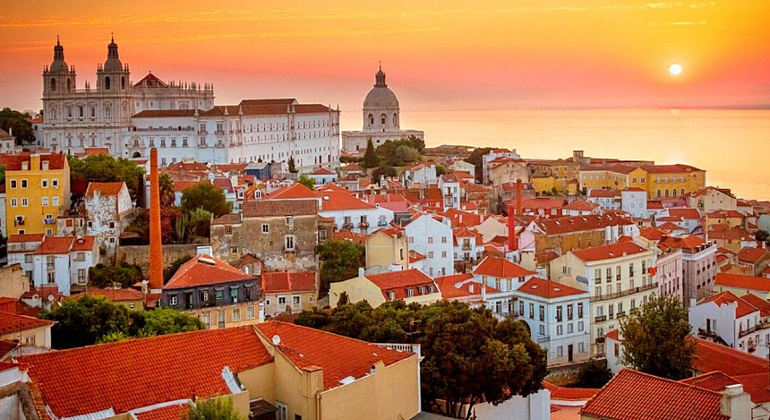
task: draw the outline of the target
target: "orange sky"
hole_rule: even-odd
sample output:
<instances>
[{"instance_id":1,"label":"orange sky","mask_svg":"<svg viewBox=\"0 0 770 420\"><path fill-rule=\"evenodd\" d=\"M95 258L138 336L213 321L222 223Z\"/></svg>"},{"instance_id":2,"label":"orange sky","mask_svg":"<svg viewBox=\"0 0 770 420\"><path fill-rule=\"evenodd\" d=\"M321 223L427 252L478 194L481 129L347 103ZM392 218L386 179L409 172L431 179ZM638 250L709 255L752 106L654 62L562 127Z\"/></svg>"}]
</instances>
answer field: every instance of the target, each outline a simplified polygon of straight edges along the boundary
<instances>
[{"instance_id":1,"label":"orange sky","mask_svg":"<svg viewBox=\"0 0 770 420\"><path fill-rule=\"evenodd\" d=\"M359 110L380 59L404 110L506 108L770 106L770 0L667 1L663 0L600 0L400 1L305 0L292 2L187 0L133 1L69 0L65 3L49 1L5 3L0 13L0 106L40 109L41 68L51 62L56 35L60 34L68 64L77 66L79 88L86 79L93 82L96 63L104 61L111 31L115 33L122 61L130 64L134 82L151 70L160 78L214 83L218 103L235 103L242 98L295 97L304 102L339 104L342 110ZM675 79L666 72L672 62L681 63L685 72Z\"/></svg>"}]
</instances>

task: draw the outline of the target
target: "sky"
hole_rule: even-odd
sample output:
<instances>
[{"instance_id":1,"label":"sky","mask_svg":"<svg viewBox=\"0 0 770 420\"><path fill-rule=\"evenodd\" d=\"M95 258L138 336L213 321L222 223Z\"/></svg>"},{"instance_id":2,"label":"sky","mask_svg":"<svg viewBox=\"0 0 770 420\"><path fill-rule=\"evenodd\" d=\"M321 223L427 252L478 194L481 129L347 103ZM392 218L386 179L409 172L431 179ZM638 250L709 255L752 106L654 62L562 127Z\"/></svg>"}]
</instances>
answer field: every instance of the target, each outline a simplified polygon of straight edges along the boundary
<instances>
[{"instance_id":1,"label":"sky","mask_svg":"<svg viewBox=\"0 0 770 420\"><path fill-rule=\"evenodd\" d=\"M117 1L69 0L64 3L45 0L36 2L8 2L0 11L0 107L37 110L41 108L42 67L51 63L57 35L61 38L67 64L76 66L79 88L87 80L94 85L96 64L105 60L111 32L118 43L121 61L130 65L134 83L150 71L162 79L213 83L218 104L238 103L243 98L296 97L299 101L338 105L344 111L358 111L373 82L379 61L404 110L627 108L646 107L770 107L770 0L667 1L663 0L507 0L381 1L315 0L275 2L230 0L222 3L209 0ZM680 76L672 76L667 69L675 62L684 68Z\"/></svg>"}]
</instances>

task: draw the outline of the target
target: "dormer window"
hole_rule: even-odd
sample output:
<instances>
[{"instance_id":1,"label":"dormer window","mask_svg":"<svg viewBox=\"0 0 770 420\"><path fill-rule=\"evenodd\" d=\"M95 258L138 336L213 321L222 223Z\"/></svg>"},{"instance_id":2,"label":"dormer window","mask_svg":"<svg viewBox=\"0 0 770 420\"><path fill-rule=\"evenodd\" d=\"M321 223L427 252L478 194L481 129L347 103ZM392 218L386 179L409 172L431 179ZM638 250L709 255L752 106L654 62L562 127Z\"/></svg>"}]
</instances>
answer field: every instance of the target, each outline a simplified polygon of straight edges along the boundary
<instances>
[{"instance_id":1,"label":"dormer window","mask_svg":"<svg viewBox=\"0 0 770 420\"><path fill-rule=\"evenodd\" d=\"M391 291L389 291L387 295L388 295L388 300L395 300L395 292Z\"/></svg>"}]
</instances>

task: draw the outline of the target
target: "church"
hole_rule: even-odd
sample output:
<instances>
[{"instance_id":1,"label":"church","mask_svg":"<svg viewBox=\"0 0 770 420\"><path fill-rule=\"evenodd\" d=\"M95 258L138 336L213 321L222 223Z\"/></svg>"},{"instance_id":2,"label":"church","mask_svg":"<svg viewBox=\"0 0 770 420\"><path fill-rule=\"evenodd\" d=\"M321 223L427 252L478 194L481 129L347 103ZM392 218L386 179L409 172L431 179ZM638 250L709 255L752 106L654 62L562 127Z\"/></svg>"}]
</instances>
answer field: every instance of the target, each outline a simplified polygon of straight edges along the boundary
<instances>
[{"instance_id":1,"label":"church","mask_svg":"<svg viewBox=\"0 0 770 420\"><path fill-rule=\"evenodd\" d=\"M380 67L375 76L375 84L366 97L363 104L363 131L342 131L342 150L349 153L363 153L367 146L367 142L371 140L375 148L388 140L396 140L413 136L424 140L424 132L416 130L400 130L400 109L398 100L392 90L388 88L385 79L385 74Z\"/></svg>"},{"instance_id":2,"label":"church","mask_svg":"<svg viewBox=\"0 0 770 420\"><path fill-rule=\"evenodd\" d=\"M82 153L87 148L106 148L115 157L142 159L148 157L150 148L157 147L160 164L164 166L183 160L192 160L216 164L260 162L286 162L293 157L298 169L337 165L339 154L339 110L321 104L300 104L294 99L246 99L235 105L215 105L213 85L165 81L150 73L136 83L131 82L129 65L121 62L114 37L107 48L107 58L103 65L97 65L95 88L86 82L83 88L78 88L75 68L67 64L64 57L64 48L58 39L54 49L54 61L43 69L43 117L38 139L40 146L53 152Z\"/></svg>"}]
</instances>

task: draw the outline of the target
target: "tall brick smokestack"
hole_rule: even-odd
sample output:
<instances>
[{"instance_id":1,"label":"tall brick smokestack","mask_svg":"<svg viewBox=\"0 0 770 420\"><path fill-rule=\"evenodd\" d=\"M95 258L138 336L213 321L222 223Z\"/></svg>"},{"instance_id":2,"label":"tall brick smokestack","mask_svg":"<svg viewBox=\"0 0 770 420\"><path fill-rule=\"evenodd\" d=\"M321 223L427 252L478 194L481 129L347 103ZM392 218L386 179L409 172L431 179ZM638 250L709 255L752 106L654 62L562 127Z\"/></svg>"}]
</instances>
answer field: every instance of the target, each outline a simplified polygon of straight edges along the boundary
<instances>
[{"instance_id":1,"label":"tall brick smokestack","mask_svg":"<svg viewBox=\"0 0 770 420\"><path fill-rule=\"evenodd\" d=\"M150 259L149 263L150 273L149 277L150 289L155 290L160 290L163 286L163 272L162 245L160 205L159 179L157 149L153 147L150 152L150 252Z\"/></svg>"},{"instance_id":2,"label":"tall brick smokestack","mask_svg":"<svg viewBox=\"0 0 770 420\"><path fill-rule=\"evenodd\" d=\"M521 208L522 184L520 178L516 183L515 191L516 195L515 200L515 208L513 205L509 205L508 210L508 252L518 250L518 242L516 232L515 216L521 214L522 209Z\"/></svg>"}]
</instances>

